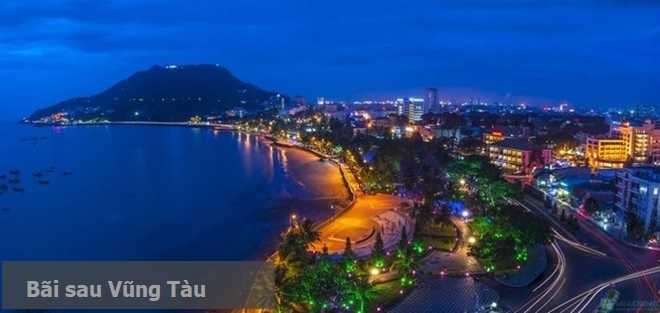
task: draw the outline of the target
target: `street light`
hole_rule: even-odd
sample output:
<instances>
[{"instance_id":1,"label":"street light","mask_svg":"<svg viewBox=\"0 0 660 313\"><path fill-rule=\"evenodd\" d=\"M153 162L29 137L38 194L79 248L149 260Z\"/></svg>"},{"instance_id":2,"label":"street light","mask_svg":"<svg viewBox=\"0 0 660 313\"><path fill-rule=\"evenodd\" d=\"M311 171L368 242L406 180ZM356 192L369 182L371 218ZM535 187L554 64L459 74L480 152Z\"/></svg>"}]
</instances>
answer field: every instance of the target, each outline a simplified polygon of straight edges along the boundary
<instances>
[{"instance_id":1,"label":"street light","mask_svg":"<svg viewBox=\"0 0 660 313\"><path fill-rule=\"evenodd\" d=\"M461 214L463 218L467 218L469 216L469 212L467 210L463 210Z\"/></svg>"},{"instance_id":2,"label":"street light","mask_svg":"<svg viewBox=\"0 0 660 313\"><path fill-rule=\"evenodd\" d=\"M476 243L477 239L473 236L470 236L468 239L468 243L472 245Z\"/></svg>"},{"instance_id":3,"label":"street light","mask_svg":"<svg viewBox=\"0 0 660 313\"><path fill-rule=\"evenodd\" d=\"M370 274L373 276L379 275L380 274L380 270L379 269L374 267L374 269L373 267L370 271Z\"/></svg>"}]
</instances>

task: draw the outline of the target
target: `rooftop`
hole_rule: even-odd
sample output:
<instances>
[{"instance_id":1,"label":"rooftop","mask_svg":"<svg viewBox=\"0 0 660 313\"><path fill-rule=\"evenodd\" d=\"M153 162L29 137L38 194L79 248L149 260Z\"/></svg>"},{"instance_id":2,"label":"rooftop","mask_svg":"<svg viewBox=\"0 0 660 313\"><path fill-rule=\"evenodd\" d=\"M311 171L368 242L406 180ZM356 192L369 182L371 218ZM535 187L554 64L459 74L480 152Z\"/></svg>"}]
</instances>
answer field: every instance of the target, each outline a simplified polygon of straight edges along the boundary
<instances>
[{"instance_id":1,"label":"rooftop","mask_svg":"<svg viewBox=\"0 0 660 313\"><path fill-rule=\"evenodd\" d=\"M628 168L632 176L641 179L657 183L660 183L660 167L654 166L641 166L639 167L632 167Z\"/></svg>"},{"instance_id":2,"label":"rooftop","mask_svg":"<svg viewBox=\"0 0 660 313\"><path fill-rule=\"evenodd\" d=\"M540 147L531 143L525 139L505 139L492 145L495 146L503 148L508 148L512 149L530 151L538 150L541 148Z\"/></svg>"}]
</instances>

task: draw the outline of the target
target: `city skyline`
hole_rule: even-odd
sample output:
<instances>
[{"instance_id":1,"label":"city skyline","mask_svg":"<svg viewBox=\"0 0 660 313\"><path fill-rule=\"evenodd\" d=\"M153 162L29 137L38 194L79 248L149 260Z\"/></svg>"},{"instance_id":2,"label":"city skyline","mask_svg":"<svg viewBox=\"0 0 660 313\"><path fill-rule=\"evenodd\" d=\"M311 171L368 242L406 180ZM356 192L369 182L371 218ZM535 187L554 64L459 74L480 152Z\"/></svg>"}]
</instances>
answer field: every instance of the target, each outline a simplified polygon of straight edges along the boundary
<instances>
[{"instance_id":1,"label":"city skyline","mask_svg":"<svg viewBox=\"0 0 660 313\"><path fill-rule=\"evenodd\" d=\"M657 73L660 67L653 59L660 51L656 41L660 38L659 5L650 1L618 1L544 4L512 0L494 4L484 1L470 1L459 4L446 1L423 1L412 4L374 2L317 4L247 2L219 4L207 1L188 7L177 1L166 4L153 1L136 3L125 1L106 3L57 0L43 2L38 9L22 3L0 3L2 52L0 62L4 69L0 74L5 83L0 88L5 100L0 113L13 119L68 98L95 94L134 72L158 64L181 64L218 63L228 68L240 78L268 90L314 98L318 96L343 100L380 99L422 95L426 87L437 87L440 100L449 97L482 97L494 102L504 99L540 105L566 102L579 107L659 105Z\"/></svg>"}]
</instances>

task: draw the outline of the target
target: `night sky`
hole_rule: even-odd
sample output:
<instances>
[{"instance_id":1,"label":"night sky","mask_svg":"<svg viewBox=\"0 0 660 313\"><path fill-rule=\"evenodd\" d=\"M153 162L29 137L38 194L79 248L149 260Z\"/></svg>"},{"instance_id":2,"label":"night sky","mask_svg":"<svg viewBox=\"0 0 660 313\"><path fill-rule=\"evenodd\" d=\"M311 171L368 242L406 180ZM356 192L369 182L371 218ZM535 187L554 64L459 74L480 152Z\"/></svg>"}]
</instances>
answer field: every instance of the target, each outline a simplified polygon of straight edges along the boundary
<instances>
[{"instance_id":1,"label":"night sky","mask_svg":"<svg viewBox=\"0 0 660 313\"><path fill-rule=\"evenodd\" d=\"M272 1L268 0L168 1L164 0L76 1L54 0L30 1L0 1L0 113L3 119L18 118L36 108L75 96L94 94L136 71L158 64L217 63L228 68L241 79L271 90L278 90L290 95L323 96L336 99L355 100L371 97L420 96L424 87L438 87L441 97L487 96L494 101L506 99L553 105L561 100L583 107L619 105L660 104L660 1L560 1L525 0L345 1Z\"/></svg>"}]
</instances>

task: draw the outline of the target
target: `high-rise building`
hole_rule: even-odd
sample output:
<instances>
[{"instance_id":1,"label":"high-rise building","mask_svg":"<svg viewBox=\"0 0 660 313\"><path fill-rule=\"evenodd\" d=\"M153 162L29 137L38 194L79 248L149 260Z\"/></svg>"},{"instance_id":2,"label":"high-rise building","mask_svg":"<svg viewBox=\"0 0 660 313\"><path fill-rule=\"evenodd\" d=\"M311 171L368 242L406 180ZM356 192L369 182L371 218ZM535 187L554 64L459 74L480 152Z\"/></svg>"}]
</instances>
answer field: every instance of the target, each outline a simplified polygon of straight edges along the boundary
<instances>
[{"instance_id":1,"label":"high-rise building","mask_svg":"<svg viewBox=\"0 0 660 313\"><path fill-rule=\"evenodd\" d=\"M424 99L418 98L412 98L412 97L407 99L408 113L408 117L409 123L413 124L422 120L422 117L425 112L424 111Z\"/></svg>"},{"instance_id":2,"label":"high-rise building","mask_svg":"<svg viewBox=\"0 0 660 313\"><path fill-rule=\"evenodd\" d=\"M425 92L424 103L424 109L425 113L430 112L434 112L439 109L437 108L438 104L438 92L436 88L427 88Z\"/></svg>"},{"instance_id":3,"label":"high-rise building","mask_svg":"<svg viewBox=\"0 0 660 313\"><path fill-rule=\"evenodd\" d=\"M586 142L586 155L588 164L593 170L622 168L628 159L628 156L626 152L625 143L623 139L615 137L587 137Z\"/></svg>"},{"instance_id":4,"label":"high-rise building","mask_svg":"<svg viewBox=\"0 0 660 313\"><path fill-rule=\"evenodd\" d=\"M397 113L397 114L401 116L406 114L407 112L406 102L403 98L399 98L395 100L395 105Z\"/></svg>"},{"instance_id":5,"label":"high-rise building","mask_svg":"<svg viewBox=\"0 0 660 313\"><path fill-rule=\"evenodd\" d=\"M641 222L643 222L646 233L652 233L660 230L660 223L658 223L658 216L660 212L660 168L651 166L645 166L643 167L632 167L624 169L618 172L617 177L615 205L620 209L622 213L634 214Z\"/></svg>"},{"instance_id":6,"label":"high-rise building","mask_svg":"<svg viewBox=\"0 0 660 313\"><path fill-rule=\"evenodd\" d=\"M656 124L648 119L645 123L640 126L634 126L629 123L621 123L613 125L612 131L614 135L620 137L624 142L626 152L634 164L660 163L660 129L656 128Z\"/></svg>"}]
</instances>

